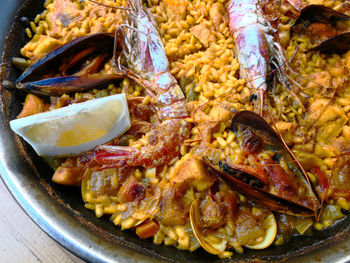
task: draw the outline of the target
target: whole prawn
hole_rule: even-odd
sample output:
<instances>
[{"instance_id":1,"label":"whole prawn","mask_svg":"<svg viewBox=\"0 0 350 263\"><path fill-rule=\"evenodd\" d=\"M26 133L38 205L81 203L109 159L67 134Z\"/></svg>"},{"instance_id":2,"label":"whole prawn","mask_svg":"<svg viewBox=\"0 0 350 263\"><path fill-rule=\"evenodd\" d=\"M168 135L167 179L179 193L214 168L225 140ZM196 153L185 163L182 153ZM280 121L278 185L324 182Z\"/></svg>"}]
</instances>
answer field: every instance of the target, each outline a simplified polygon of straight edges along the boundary
<instances>
[{"instance_id":1,"label":"whole prawn","mask_svg":"<svg viewBox=\"0 0 350 263\"><path fill-rule=\"evenodd\" d=\"M121 44L123 51L122 53L126 61L128 68L133 70L136 75L134 79L141 84L146 87L146 91L153 97L158 110L157 114L158 122L145 136L148 143L140 148L108 145L98 147L94 153L95 160L100 164L111 167L116 166L135 166L154 167L166 164L179 154L180 146L189 135L190 129L189 123L184 120L188 115L184 95L176 80L169 71L169 63L160 37L155 26L155 22L148 10L144 9L140 0L129 1L123 25L117 30L116 37Z\"/></svg>"},{"instance_id":2,"label":"whole prawn","mask_svg":"<svg viewBox=\"0 0 350 263\"><path fill-rule=\"evenodd\" d=\"M272 25L269 19L263 15L263 1L259 0L231 0L228 6L228 15L229 27L235 43L235 52L240 63L240 72L241 76L247 79L248 84L256 95L251 97L260 101L255 105L259 105L258 111L262 114L264 103L264 95L268 88L267 76L274 70L277 70L277 77L284 86L289 86L283 65L286 61L283 51L275 36L276 29ZM288 1L294 8L303 6L302 2L296 0Z\"/></svg>"}]
</instances>

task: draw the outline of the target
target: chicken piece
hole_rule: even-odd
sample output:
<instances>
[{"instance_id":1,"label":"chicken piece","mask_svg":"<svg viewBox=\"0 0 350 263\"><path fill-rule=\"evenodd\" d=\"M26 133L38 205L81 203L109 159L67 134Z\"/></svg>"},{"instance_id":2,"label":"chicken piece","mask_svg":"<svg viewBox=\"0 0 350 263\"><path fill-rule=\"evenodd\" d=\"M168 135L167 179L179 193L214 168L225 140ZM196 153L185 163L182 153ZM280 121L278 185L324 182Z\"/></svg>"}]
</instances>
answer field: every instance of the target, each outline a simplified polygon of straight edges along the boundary
<instances>
[{"instance_id":1,"label":"chicken piece","mask_svg":"<svg viewBox=\"0 0 350 263\"><path fill-rule=\"evenodd\" d=\"M314 123L316 120L315 127L317 128L316 139L317 143L325 144L329 144L332 139L337 137L341 132L345 124L348 120L348 118L344 112L342 108L337 105L327 104L330 102L325 99L317 99L312 103L308 112L306 116L307 123Z\"/></svg>"},{"instance_id":2,"label":"chicken piece","mask_svg":"<svg viewBox=\"0 0 350 263\"><path fill-rule=\"evenodd\" d=\"M186 16L186 10L188 5L188 1L186 0L164 0L164 5L166 8L166 12L169 20L172 21L177 21L184 20Z\"/></svg>"},{"instance_id":3,"label":"chicken piece","mask_svg":"<svg viewBox=\"0 0 350 263\"><path fill-rule=\"evenodd\" d=\"M57 48L62 45L61 41L58 40L48 36L41 35L38 41L36 42L40 43L38 45L33 52L33 56L36 58L40 58L49 53Z\"/></svg>"},{"instance_id":4,"label":"chicken piece","mask_svg":"<svg viewBox=\"0 0 350 263\"><path fill-rule=\"evenodd\" d=\"M225 108L219 105L216 105L210 110L209 115L210 116L216 121L227 121L232 118L233 114L232 112Z\"/></svg>"},{"instance_id":5,"label":"chicken piece","mask_svg":"<svg viewBox=\"0 0 350 263\"><path fill-rule=\"evenodd\" d=\"M216 30L217 31L221 30L220 29L220 25L223 23L224 19L225 9L222 3L218 2L213 4L211 9L209 11L210 18L213 23Z\"/></svg>"},{"instance_id":6,"label":"chicken piece","mask_svg":"<svg viewBox=\"0 0 350 263\"><path fill-rule=\"evenodd\" d=\"M209 43L214 42L216 39L214 35L213 35L208 21L204 21L199 24L191 28L190 31L195 37L199 39L199 40L203 45L203 46L207 48L209 45Z\"/></svg>"},{"instance_id":7,"label":"chicken piece","mask_svg":"<svg viewBox=\"0 0 350 263\"><path fill-rule=\"evenodd\" d=\"M202 124L198 126L199 134L201 142L200 144L202 149L208 149L209 145L211 144L212 134L219 130L220 124L220 122L216 121L211 121ZM198 156L201 157L203 153L200 149L200 152Z\"/></svg>"},{"instance_id":8,"label":"chicken piece","mask_svg":"<svg viewBox=\"0 0 350 263\"><path fill-rule=\"evenodd\" d=\"M313 82L309 82L308 87L307 85L307 90L311 90L309 91L312 92L312 94L316 94L319 92L318 89L323 88L329 88L331 84L331 78L330 74L326 71L322 71L320 72L312 73L309 78L313 80ZM320 86L321 84L321 87Z\"/></svg>"},{"instance_id":9,"label":"chicken piece","mask_svg":"<svg viewBox=\"0 0 350 263\"><path fill-rule=\"evenodd\" d=\"M189 220L188 216L189 212L189 205L186 205L183 199L184 194L186 189L178 188L177 189L176 184L172 183L167 183L162 189L161 205L160 222L166 226L183 225Z\"/></svg>"},{"instance_id":10,"label":"chicken piece","mask_svg":"<svg viewBox=\"0 0 350 263\"><path fill-rule=\"evenodd\" d=\"M137 179L132 175L127 178L127 179L119 190L117 197L117 200L121 203L133 202L137 199L141 200L144 199L145 195L145 187L139 183Z\"/></svg>"},{"instance_id":11,"label":"chicken piece","mask_svg":"<svg viewBox=\"0 0 350 263\"><path fill-rule=\"evenodd\" d=\"M52 180L56 183L66 185L73 185L77 186L81 185L81 184L84 174L88 167L88 164L91 163L92 154L93 153L89 152L79 157L70 157L68 158L63 162L61 164L56 170L52 178Z\"/></svg>"},{"instance_id":12,"label":"chicken piece","mask_svg":"<svg viewBox=\"0 0 350 263\"><path fill-rule=\"evenodd\" d=\"M40 98L32 94L28 94L25 99L24 105L22 110L18 116L16 117L19 118L20 118L36 114L45 111L45 105L44 101Z\"/></svg>"},{"instance_id":13,"label":"chicken piece","mask_svg":"<svg viewBox=\"0 0 350 263\"><path fill-rule=\"evenodd\" d=\"M35 42L31 41L26 44L21 50L21 54L26 57L30 58L31 60L36 61L38 60L48 53L54 50L63 44L62 43L62 42L56 39L49 36L44 35L40 35L39 39Z\"/></svg>"},{"instance_id":14,"label":"chicken piece","mask_svg":"<svg viewBox=\"0 0 350 263\"><path fill-rule=\"evenodd\" d=\"M73 186L80 186L81 184L85 169L84 169L80 167L67 167L59 166L56 170L52 178L52 182L59 184Z\"/></svg>"},{"instance_id":15,"label":"chicken piece","mask_svg":"<svg viewBox=\"0 0 350 263\"><path fill-rule=\"evenodd\" d=\"M174 171L173 175L170 179L170 182L177 184L188 184L192 183L192 184L198 191L202 191L212 186L215 180L215 179L209 176L206 172L202 164L202 161L196 158L192 154L188 154L183 157L181 165Z\"/></svg>"}]
</instances>

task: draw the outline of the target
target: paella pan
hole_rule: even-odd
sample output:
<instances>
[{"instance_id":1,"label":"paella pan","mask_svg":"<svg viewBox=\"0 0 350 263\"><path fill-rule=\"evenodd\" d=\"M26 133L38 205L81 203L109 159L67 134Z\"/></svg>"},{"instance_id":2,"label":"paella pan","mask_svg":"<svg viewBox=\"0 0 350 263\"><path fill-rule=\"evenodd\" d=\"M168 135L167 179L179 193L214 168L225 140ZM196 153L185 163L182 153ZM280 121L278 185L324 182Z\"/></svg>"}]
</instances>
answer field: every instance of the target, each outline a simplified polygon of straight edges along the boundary
<instances>
[{"instance_id":1,"label":"paella pan","mask_svg":"<svg viewBox=\"0 0 350 263\"><path fill-rule=\"evenodd\" d=\"M39 165L39 174L49 170L48 163L56 172L39 177L46 189L64 205L66 198L79 195L73 185L80 185L86 208L92 210L103 228L108 224L120 225L122 230L133 229L140 239L152 238L154 244L175 246L181 250L195 251L192 255L181 251L175 252L196 259L199 254L208 253L235 260L264 254L269 248L276 252L297 239L308 240L336 229L346 222L347 200L347 97L347 49L337 44L347 42L347 6L344 2L308 6L287 2L276 3L251 1L211 2L170 2L144 3L138 2L46 1L44 11L30 20L21 15L14 30L22 31L23 46L6 54L11 71L5 69L3 100L9 110L4 116L11 120L11 128L28 141L36 152L25 143L22 154L43 155L45 160L35 158L34 166ZM61 110L68 109L75 123L82 120L78 107L98 111L97 104L106 105L103 117L120 113L119 109L111 109L106 100L122 101L120 93L126 94L130 115L117 119L129 127L119 129L117 138L95 143L96 127L106 129L98 122L84 121L95 134L83 135L81 125L73 126L79 137L61 127L68 125ZM62 136L53 148L48 147L45 134ZM72 210L92 217L92 213L81 209L81 203ZM89 149L79 149L88 139ZM253 20L249 21L241 13L246 11ZM128 230L122 237L135 238ZM54 114L54 124L63 124L50 130ZM14 96L23 102L25 107L13 100ZM53 173L54 184L48 182ZM254 37L258 38L258 53ZM329 51L329 45L338 47Z\"/></svg>"}]
</instances>

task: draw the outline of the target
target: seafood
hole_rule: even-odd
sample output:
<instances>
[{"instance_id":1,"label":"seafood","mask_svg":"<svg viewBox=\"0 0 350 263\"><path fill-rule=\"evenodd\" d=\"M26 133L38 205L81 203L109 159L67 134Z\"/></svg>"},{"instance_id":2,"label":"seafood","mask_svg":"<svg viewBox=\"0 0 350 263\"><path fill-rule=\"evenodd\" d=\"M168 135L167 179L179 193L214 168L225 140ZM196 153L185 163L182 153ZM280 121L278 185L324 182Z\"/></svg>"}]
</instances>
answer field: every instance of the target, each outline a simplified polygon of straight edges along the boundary
<instances>
[{"instance_id":1,"label":"seafood","mask_svg":"<svg viewBox=\"0 0 350 263\"><path fill-rule=\"evenodd\" d=\"M233 0L229 2L228 13L229 26L236 45L236 52L240 65L240 73L242 77L247 79L248 82L255 94L255 97L258 101L259 112L262 113L263 109L265 92L268 90L268 82L267 77L268 73L272 71L271 62L277 68L281 66L285 60L282 55L281 48L273 35L273 28L269 22L263 16L259 15L259 0L249 0L237 1Z\"/></svg>"},{"instance_id":2,"label":"seafood","mask_svg":"<svg viewBox=\"0 0 350 263\"><path fill-rule=\"evenodd\" d=\"M207 160L208 166L213 168L218 176L243 195L259 203L263 204L270 209L282 213L303 216L309 216L316 215L319 208L319 201L303 168L279 136L268 124L265 120L258 115L250 111L241 111L234 116L231 128L240 140L240 144L246 153L248 159L252 156L254 161L249 166L232 163L226 163L225 161Z\"/></svg>"},{"instance_id":3,"label":"seafood","mask_svg":"<svg viewBox=\"0 0 350 263\"><path fill-rule=\"evenodd\" d=\"M151 15L142 6L141 0L133 2L129 2L129 9L126 16L125 23L118 31L123 42L123 53L129 68L131 68L143 79L142 82L147 88L155 100L158 111L157 115L161 123L152 128L146 136L148 143L140 149L134 147L116 146L101 146L96 149L95 154L95 160L102 165L113 166L127 165L134 166L154 167L166 164L178 155L180 146L189 135L190 128L190 124L184 120L188 115L186 107L185 98L177 82L169 70L169 64L159 35L156 29ZM153 91L156 95L152 95Z\"/></svg>"},{"instance_id":4,"label":"seafood","mask_svg":"<svg viewBox=\"0 0 350 263\"><path fill-rule=\"evenodd\" d=\"M300 92L300 87L293 79L290 75L290 69L282 47L280 43L276 25L277 20L273 11L277 7L267 1L251 0L247 0L239 1L231 0L228 7L228 18L230 30L235 42L235 52L240 64L240 71L241 77L245 78L253 92L249 100L254 104L256 111L262 115L266 98L266 92L273 89L277 79L281 83L284 88L303 109L304 107L302 101L296 94ZM294 13L297 13L305 4L301 1L294 0L286 2L294 8Z\"/></svg>"},{"instance_id":5,"label":"seafood","mask_svg":"<svg viewBox=\"0 0 350 263\"><path fill-rule=\"evenodd\" d=\"M198 241L204 249L208 252L212 254L217 255L223 252L226 248L227 242L224 238L222 238L213 243L213 237L209 237L214 234L205 233L205 228L201 222L200 201L197 199L192 202L190 209L190 220L192 229L194 234ZM264 217L263 226L265 233L262 239L254 244L243 244L247 247L253 249L263 249L267 247L272 244L275 239L277 231L277 225L273 214L271 212Z\"/></svg>"},{"instance_id":6,"label":"seafood","mask_svg":"<svg viewBox=\"0 0 350 263\"><path fill-rule=\"evenodd\" d=\"M97 72L110 57L111 59L114 42L114 34L104 33L100 33L78 38L55 50L27 68L17 80L16 87L21 90L39 95L50 96L59 96L67 93L80 92L104 86L126 77L126 73L121 71L114 74L104 75ZM91 56L94 56L90 63L83 62L91 58ZM61 66L57 70L57 65Z\"/></svg>"},{"instance_id":7,"label":"seafood","mask_svg":"<svg viewBox=\"0 0 350 263\"><path fill-rule=\"evenodd\" d=\"M293 31L305 34L305 32L312 39L314 39L316 46L310 49L310 51L319 51L323 53L334 53L341 54L349 50L350 46L350 32L344 32L345 28L339 28L338 23L342 21L346 21L350 20L350 16L333 10L333 9L320 5L311 5L304 8L301 12L293 27ZM349 31L349 28L346 29Z\"/></svg>"},{"instance_id":8,"label":"seafood","mask_svg":"<svg viewBox=\"0 0 350 263\"><path fill-rule=\"evenodd\" d=\"M253 90L258 93L258 98L260 101L260 112L262 112L264 100L264 94L268 88L267 84L266 75L271 70L269 63L270 54L269 45L273 46L274 41L273 37L269 34L271 30L267 24L259 23L257 11L257 0L233 1L230 2L228 7L229 23L230 29L236 44L236 52L238 55L238 59L241 65L241 69L240 73L242 77L245 77L250 84Z\"/></svg>"}]
</instances>

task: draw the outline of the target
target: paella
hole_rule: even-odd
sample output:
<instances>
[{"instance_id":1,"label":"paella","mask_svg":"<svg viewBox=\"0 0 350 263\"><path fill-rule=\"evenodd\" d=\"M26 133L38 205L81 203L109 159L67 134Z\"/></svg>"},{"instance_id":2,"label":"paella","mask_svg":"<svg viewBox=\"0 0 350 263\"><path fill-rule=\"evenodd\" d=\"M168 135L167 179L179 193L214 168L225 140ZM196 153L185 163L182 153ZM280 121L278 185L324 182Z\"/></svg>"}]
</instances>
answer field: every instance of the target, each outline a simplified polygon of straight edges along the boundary
<instances>
[{"instance_id":1,"label":"paella","mask_svg":"<svg viewBox=\"0 0 350 263\"><path fill-rule=\"evenodd\" d=\"M312 0L308 1L209 0L115 1L100 1L46 0L45 10L31 21L24 17L20 20L29 41L20 51L22 57L13 57L13 65L24 71L17 81L16 89L27 93L22 110L10 124L12 129L26 140L54 169L52 179L54 183L81 188L82 202L99 217L109 217L111 222L122 229L133 229L141 239L151 238L154 244L171 245L183 250L193 251L200 248L221 258L230 258L236 253L244 253L244 248L261 249L282 244L297 235L308 235L334 225L350 207L350 144L350 88L348 79L350 63L350 5L345 1Z\"/></svg>"}]
</instances>

